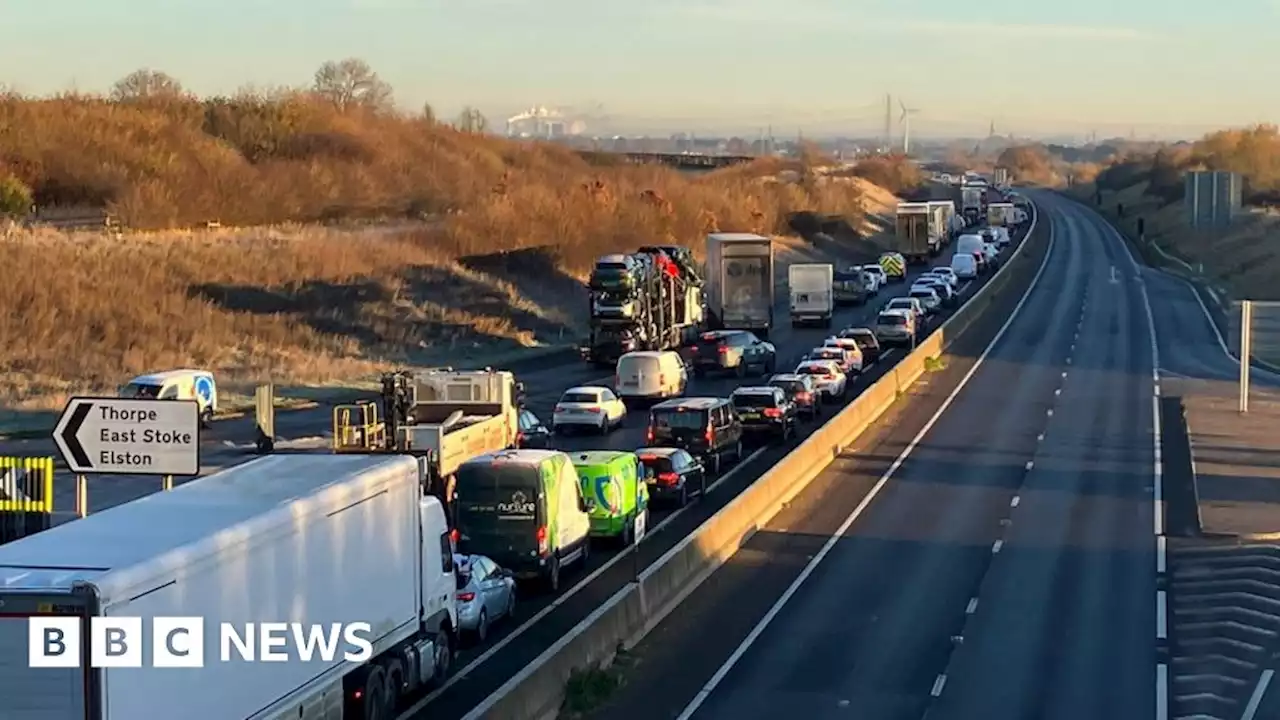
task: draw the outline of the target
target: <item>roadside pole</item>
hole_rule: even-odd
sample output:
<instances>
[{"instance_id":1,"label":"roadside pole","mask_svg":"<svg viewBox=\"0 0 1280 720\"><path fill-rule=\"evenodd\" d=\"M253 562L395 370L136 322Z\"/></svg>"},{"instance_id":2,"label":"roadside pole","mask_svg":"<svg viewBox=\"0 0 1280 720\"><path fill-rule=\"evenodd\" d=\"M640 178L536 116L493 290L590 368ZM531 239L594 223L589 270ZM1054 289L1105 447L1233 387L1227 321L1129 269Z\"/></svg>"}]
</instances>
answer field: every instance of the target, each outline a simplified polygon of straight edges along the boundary
<instances>
[{"instance_id":1,"label":"roadside pole","mask_svg":"<svg viewBox=\"0 0 1280 720\"><path fill-rule=\"evenodd\" d=\"M1240 336L1240 359L1239 392L1239 412L1243 414L1248 412L1249 408L1250 380L1250 366L1252 350L1253 302L1248 300L1241 301Z\"/></svg>"}]
</instances>

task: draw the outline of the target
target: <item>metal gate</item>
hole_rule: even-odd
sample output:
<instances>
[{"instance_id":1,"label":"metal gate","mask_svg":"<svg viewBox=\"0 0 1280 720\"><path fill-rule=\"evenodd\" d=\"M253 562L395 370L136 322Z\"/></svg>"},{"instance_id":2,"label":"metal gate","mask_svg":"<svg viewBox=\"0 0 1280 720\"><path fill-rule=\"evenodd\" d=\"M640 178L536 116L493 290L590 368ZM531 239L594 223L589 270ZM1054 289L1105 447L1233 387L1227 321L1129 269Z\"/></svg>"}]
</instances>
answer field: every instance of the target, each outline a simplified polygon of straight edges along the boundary
<instances>
[{"instance_id":1,"label":"metal gate","mask_svg":"<svg viewBox=\"0 0 1280 720\"><path fill-rule=\"evenodd\" d=\"M54 508L53 495L54 466L52 457L10 457L0 456L0 543L6 543L50 528Z\"/></svg>"}]
</instances>

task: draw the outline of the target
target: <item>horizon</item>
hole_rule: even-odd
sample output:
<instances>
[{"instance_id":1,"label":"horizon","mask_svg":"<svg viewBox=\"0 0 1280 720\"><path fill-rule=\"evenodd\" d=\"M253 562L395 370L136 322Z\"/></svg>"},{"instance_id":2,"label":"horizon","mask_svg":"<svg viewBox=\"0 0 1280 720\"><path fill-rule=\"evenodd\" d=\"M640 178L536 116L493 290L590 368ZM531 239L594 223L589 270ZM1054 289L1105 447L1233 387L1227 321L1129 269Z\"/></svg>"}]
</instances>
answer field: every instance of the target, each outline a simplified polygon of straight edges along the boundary
<instances>
[{"instance_id":1,"label":"horizon","mask_svg":"<svg viewBox=\"0 0 1280 720\"><path fill-rule=\"evenodd\" d=\"M199 96L231 94L241 87L306 86L324 61L359 56L394 88L399 108L416 111L429 102L444 119L469 106L479 108L496 130L505 118L532 106L566 108L603 126L637 133L758 134L771 125L775 135L883 135L887 94L893 95L892 126L899 131L901 103L921 111L912 120L912 135L922 139L985 137L989 128L1020 137L1133 137L1137 139L1191 139L1220 128L1252 125L1280 119L1280 95L1255 92L1252 77L1239 68L1275 66L1280 53L1266 36L1280 19L1280 5L1266 0L1240 0L1229 15L1201 5L1156 5L1149 0L1121 8L1091 0L1064 7L1030 8L1010 0L984 0L982 14L938 0L836 2L832 0L799 0L782 10L760 0L661 0L641 6L601 7L577 0L536 5L526 0L477 0L458 7L436 0L331 0L306 7L314 13L299 20L298 7L232 0L211 11L190 3L64 1L50 6L27 6L12 15L7 65L29 69L23 76L3 78L5 85L20 93L43 95L71 90L100 93L133 70L149 68L167 73ZM724 52L746 33L767 32L773 43L763 52ZM977 89L958 81L948 54L986 65L975 69ZM892 58L890 74L858 72L882 58ZM623 26L627 34L600 42ZM155 11L155 22L136 22Z\"/></svg>"}]
</instances>

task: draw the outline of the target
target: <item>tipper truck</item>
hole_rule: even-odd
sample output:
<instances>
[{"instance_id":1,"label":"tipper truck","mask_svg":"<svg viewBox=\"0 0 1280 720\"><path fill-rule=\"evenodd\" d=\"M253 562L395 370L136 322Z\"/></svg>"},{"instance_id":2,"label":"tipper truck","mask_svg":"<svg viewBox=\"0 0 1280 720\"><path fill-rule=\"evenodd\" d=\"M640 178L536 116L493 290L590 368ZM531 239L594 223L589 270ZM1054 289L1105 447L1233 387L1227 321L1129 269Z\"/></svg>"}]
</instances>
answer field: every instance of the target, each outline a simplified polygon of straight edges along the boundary
<instances>
[{"instance_id":1,"label":"tipper truck","mask_svg":"<svg viewBox=\"0 0 1280 720\"><path fill-rule=\"evenodd\" d=\"M444 680L452 665L457 624L456 585L451 541L440 501L423 493L424 473L418 458L404 455L343 456L311 453L261 458L0 546L0 693L4 720L137 720L162 717L189 720L358 720L392 717L400 701ZM142 618L142 637L126 636L141 647L141 666L94 668L77 656L73 667L28 667L28 620L35 615L77 620L86 629L92 618ZM202 618L202 654L194 638L164 630L164 618ZM204 665L187 668L154 667L160 648L187 652ZM264 623L300 623L304 634L299 639L292 628L265 638ZM324 652L305 640L319 628L337 651ZM358 648L349 634L356 623L370 624L362 636L372 647ZM93 633L81 633L83 657L89 658ZM264 662L269 643L287 661ZM234 628L237 639L228 641L225 623Z\"/></svg>"},{"instance_id":2,"label":"tipper truck","mask_svg":"<svg viewBox=\"0 0 1280 720\"><path fill-rule=\"evenodd\" d=\"M931 235L931 216L935 214L928 202L910 202L897 205L895 233L897 252L904 256L908 264L928 263L929 258L936 255L939 241Z\"/></svg>"},{"instance_id":3,"label":"tipper truck","mask_svg":"<svg viewBox=\"0 0 1280 720\"><path fill-rule=\"evenodd\" d=\"M834 266L830 264L796 263L788 267L788 287L790 299L790 313L793 326L816 324L825 328L831 327L835 304L834 291Z\"/></svg>"},{"instance_id":4,"label":"tipper truck","mask_svg":"<svg viewBox=\"0 0 1280 720\"><path fill-rule=\"evenodd\" d=\"M752 331L762 338L766 338L773 324L774 291L774 263L772 239L760 235L743 233L712 233L706 239L706 290L709 319L715 329L735 329Z\"/></svg>"},{"instance_id":5,"label":"tipper truck","mask_svg":"<svg viewBox=\"0 0 1280 720\"><path fill-rule=\"evenodd\" d=\"M588 282L590 294L590 336L582 351L583 358L599 367L612 366L624 353L642 350L671 350L693 342L704 324L703 281L689 249L678 246L644 246L634 253L609 255L598 259Z\"/></svg>"},{"instance_id":6,"label":"tipper truck","mask_svg":"<svg viewBox=\"0 0 1280 720\"><path fill-rule=\"evenodd\" d=\"M459 465L477 456L513 447L519 443L518 416L524 388L511 372L490 370L462 371L443 368L423 371L402 371L385 374L382 378L382 390L378 399L334 407L333 448L336 453L406 453L424 456L430 490L439 494L446 491L447 482Z\"/></svg>"}]
</instances>

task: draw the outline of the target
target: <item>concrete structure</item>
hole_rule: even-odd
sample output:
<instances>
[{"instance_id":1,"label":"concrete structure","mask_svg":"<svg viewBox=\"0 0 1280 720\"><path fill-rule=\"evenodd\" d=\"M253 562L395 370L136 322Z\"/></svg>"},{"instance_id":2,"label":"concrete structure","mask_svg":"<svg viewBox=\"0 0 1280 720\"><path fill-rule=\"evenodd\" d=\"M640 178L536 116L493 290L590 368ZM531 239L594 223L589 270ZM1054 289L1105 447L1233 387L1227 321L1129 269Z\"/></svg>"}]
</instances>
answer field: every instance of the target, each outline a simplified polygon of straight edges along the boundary
<instances>
[{"instance_id":1,"label":"concrete structure","mask_svg":"<svg viewBox=\"0 0 1280 720\"><path fill-rule=\"evenodd\" d=\"M1189 226L1196 228L1220 228L1229 225L1233 216L1239 212L1242 199L1242 179L1239 174L1219 171L1191 172L1185 176L1185 196Z\"/></svg>"}]
</instances>

